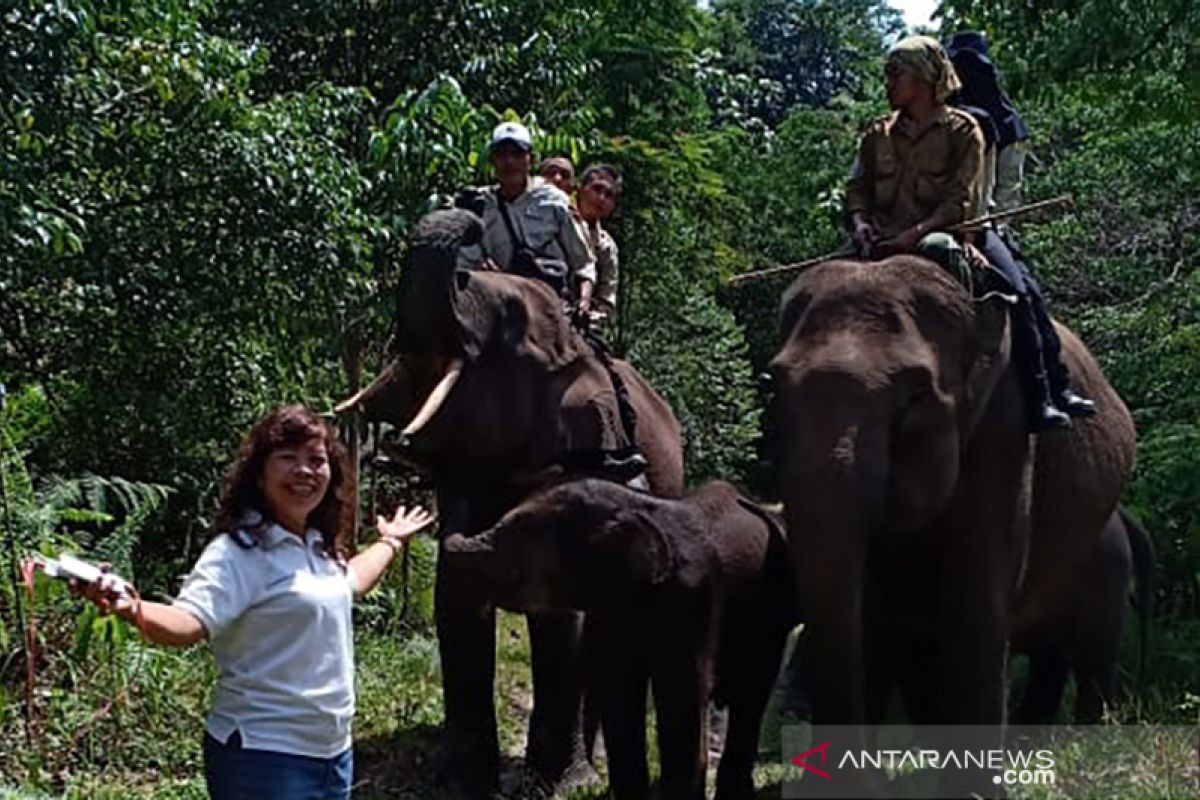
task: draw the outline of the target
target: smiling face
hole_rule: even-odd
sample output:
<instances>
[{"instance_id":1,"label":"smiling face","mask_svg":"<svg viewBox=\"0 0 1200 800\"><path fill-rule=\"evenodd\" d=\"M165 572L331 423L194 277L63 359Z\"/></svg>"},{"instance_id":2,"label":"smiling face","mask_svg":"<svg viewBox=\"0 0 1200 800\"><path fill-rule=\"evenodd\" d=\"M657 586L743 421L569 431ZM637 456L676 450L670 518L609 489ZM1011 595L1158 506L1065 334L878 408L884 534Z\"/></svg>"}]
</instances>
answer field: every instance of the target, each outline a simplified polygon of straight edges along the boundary
<instances>
[{"instance_id":1,"label":"smiling face","mask_svg":"<svg viewBox=\"0 0 1200 800\"><path fill-rule=\"evenodd\" d=\"M272 516L293 533L303 534L307 526L307 519L325 497L331 478L331 466L324 439L314 437L301 444L279 447L271 451L265 462L260 480L260 489Z\"/></svg>"},{"instance_id":2,"label":"smiling face","mask_svg":"<svg viewBox=\"0 0 1200 800\"><path fill-rule=\"evenodd\" d=\"M577 203L581 216L588 222L607 219L612 215L615 209L617 200L617 188L616 183L612 176L604 172L596 171L588 173L583 184L579 188L577 196Z\"/></svg>"},{"instance_id":3,"label":"smiling face","mask_svg":"<svg viewBox=\"0 0 1200 800\"><path fill-rule=\"evenodd\" d=\"M539 169L539 175L549 183L569 195L574 191L575 174L573 166L569 160L563 157L554 157L544 160Z\"/></svg>"}]
</instances>

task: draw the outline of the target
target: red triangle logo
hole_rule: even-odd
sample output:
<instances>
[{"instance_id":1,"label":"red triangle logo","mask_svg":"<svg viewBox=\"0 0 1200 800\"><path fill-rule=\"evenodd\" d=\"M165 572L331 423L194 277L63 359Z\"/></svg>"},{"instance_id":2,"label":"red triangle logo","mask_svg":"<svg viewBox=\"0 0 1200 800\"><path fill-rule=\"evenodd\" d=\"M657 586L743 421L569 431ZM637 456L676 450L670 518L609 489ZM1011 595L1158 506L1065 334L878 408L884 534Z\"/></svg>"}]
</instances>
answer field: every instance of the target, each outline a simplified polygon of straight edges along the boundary
<instances>
[{"instance_id":1,"label":"red triangle logo","mask_svg":"<svg viewBox=\"0 0 1200 800\"><path fill-rule=\"evenodd\" d=\"M831 780L830 774L821 769L808 763L806 759L811 755L819 753L821 760L820 762L823 767L827 759L827 752L831 744L831 740L814 747L796 756L792 759L792 763L804 770L810 771L827 780Z\"/></svg>"}]
</instances>

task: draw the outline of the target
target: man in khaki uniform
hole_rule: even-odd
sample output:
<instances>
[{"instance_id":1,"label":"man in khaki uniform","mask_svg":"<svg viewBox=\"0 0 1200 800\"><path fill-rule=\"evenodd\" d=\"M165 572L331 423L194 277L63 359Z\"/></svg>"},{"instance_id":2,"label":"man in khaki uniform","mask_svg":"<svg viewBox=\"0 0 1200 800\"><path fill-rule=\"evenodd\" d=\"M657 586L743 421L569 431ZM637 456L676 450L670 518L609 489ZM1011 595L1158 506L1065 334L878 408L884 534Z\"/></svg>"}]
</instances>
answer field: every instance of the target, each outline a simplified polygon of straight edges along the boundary
<instances>
[{"instance_id":1,"label":"man in khaki uniform","mask_svg":"<svg viewBox=\"0 0 1200 800\"><path fill-rule=\"evenodd\" d=\"M921 35L900 40L889 53L885 68L888 99L895 112L871 125L861 142L858 157L846 190L846 206L852 220L854 243L863 257L876 259L899 253L918 253L962 274L970 271L967 254L958 239L945 233L949 227L979 215L983 205L984 136L969 113L947 106L946 102L961 86L947 54L936 40ZM1011 313L1015 363L1022 373L1031 431L1070 427L1070 417L1094 414L1094 404L1070 390L1066 369L1062 363L1060 342L1035 281L1024 266L1015 260L992 229L978 234L979 251L1005 278L1019 298Z\"/></svg>"},{"instance_id":2,"label":"man in khaki uniform","mask_svg":"<svg viewBox=\"0 0 1200 800\"><path fill-rule=\"evenodd\" d=\"M616 168L607 164L592 164L584 170L576 196L576 209L579 218L584 225L596 262L597 277L591 320L592 324L599 327L613 320L616 310L619 275L619 251L616 243L602 225L614 212L623 188L623 179Z\"/></svg>"},{"instance_id":3,"label":"man in khaki uniform","mask_svg":"<svg viewBox=\"0 0 1200 800\"><path fill-rule=\"evenodd\" d=\"M846 189L846 209L851 216L855 243L862 255L877 258L898 253L915 252L924 237L968 219L976 213L981 203L984 139L971 115L944 104L947 97L958 88L952 69L945 70L927 83L909 65L914 41L927 37L912 37L897 44L885 67L889 100L896 111L871 125L861 140L858 158Z\"/></svg>"}]
</instances>

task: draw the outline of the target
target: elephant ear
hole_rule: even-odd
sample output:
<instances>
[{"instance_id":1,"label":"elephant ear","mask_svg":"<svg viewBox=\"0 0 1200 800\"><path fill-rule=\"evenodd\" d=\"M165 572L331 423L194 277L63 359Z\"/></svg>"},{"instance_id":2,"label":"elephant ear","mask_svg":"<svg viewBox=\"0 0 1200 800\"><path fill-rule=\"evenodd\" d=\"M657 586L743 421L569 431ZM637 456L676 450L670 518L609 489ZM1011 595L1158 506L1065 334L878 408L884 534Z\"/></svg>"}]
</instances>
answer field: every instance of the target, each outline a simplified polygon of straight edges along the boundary
<instances>
[{"instance_id":1,"label":"elephant ear","mask_svg":"<svg viewBox=\"0 0 1200 800\"><path fill-rule=\"evenodd\" d=\"M777 312L777 329L785 342L793 331L807 309L812 299L812 294L804 282L798 279L787 288L779 304Z\"/></svg>"},{"instance_id":2,"label":"elephant ear","mask_svg":"<svg viewBox=\"0 0 1200 800\"><path fill-rule=\"evenodd\" d=\"M960 416L962 429L966 432L973 431L979 423L995 389L1011 360L1011 341L1009 335L1009 307L996 298L976 304L975 324L965 367L966 379L966 402Z\"/></svg>"},{"instance_id":3,"label":"elephant ear","mask_svg":"<svg viewBox=\"0 0 1200 800\"><path fill-rule=\"evenodd\" d=\"M477 247L482 239L483 223L477 216L462 210L441 210L426 215L417 222L413 232L407 262L401 273L396 300L396 333L393 345L394 352L411 353L437 353L447 356L459 356L457 326L453 306L446 298L453 296L459 252L464 248Z\"/></svg>"},{"instance_id":4,"label":"elephant ear","mask_svg":"<svg viewBox=\"0 0 1200 800\"><path fill-rule=\"evenodd\" d=\"M670 579L676 573L678 557L669 535L654 515L638 510L620 512L611 520L605 524L588 549L587 557L591 564L586 570L598 580L597 591L618 600L629 598L629 594L658 586Z\"/></svg>"},{"instance_id":5,"label":"elephant ear","mask_svg":"<svg viewBox=\"0 0 1200 800\"><path fill-rule=\"evenodd\" d=\"M531 358L551 371L557 371L581 357L581 343L563 315L559 300L549 288L538 282L501 273L477 271L459 271L455 277L452 306L462 339L463 350L468 360L474 360L490 349L496 347L522 358Z\"/></svg>"}]
</instances>

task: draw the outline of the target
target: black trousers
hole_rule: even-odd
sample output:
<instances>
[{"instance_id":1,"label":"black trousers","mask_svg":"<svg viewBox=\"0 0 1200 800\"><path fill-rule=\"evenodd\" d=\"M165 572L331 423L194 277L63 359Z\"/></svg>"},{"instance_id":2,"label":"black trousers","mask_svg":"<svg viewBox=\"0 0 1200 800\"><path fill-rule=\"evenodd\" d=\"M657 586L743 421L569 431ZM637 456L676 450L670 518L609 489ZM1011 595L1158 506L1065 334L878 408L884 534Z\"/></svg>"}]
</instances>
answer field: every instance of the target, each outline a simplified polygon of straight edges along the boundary
<instances>
[{"instance_id":1,"label":"black trousers","mask_svg":"<svg viewBox=\"0 0 1200 800\"><path fill-rule=\"evenodd\" d=\"M637 415L624 381L614 368L612 352L606 341L597 331L584 327L580 331L585 341L591 348L608 373L613 385L616 397L619 417L625 435L628 441L630 451L637 451L636 438Z\"/></svg>"},{"instance_id":2,"label":"black trousers","mask_svg":"<svg viewBox=\"0 0 1200 800\"><path fill-rule=\"evenodd\" d=\"M1011 291L1018 296L1018 304L1011 310L1012 339L1015 359L1027 379L1026 386L1047 381L1049 390L1056 394L1066 389L1069 383L1069 376L1061 355L1061 341L1046 310L1044 297L1039 286L1022 259L994 230L985 229L976 237L976 245L1007 282Z\"/></svg>"}]
</instances>

